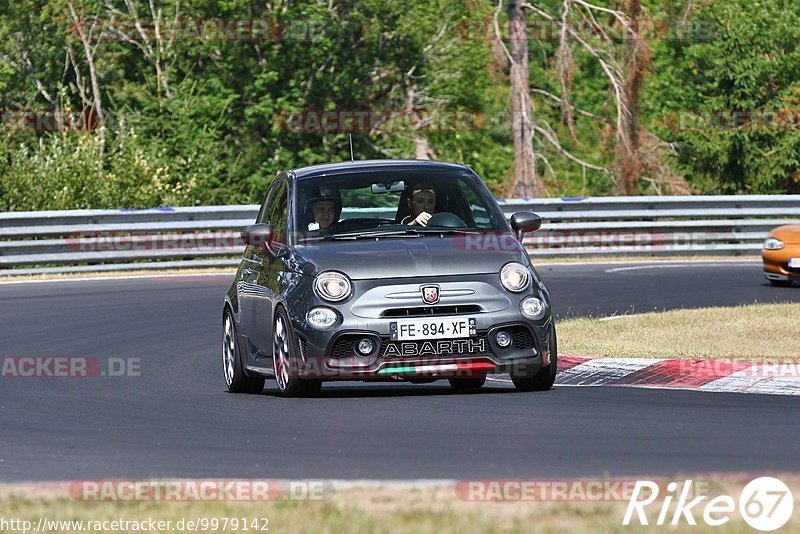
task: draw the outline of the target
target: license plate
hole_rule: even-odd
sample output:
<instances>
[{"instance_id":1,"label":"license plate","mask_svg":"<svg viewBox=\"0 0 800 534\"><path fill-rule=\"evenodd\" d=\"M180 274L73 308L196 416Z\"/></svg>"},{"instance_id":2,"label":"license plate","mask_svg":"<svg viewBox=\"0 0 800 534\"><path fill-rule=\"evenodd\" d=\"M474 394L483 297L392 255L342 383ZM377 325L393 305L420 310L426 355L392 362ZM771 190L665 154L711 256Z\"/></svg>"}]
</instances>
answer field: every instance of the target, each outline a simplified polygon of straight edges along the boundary
<instances>
[{"instance_id":1,"label":"license plate","mask_svg":"<svg viewBox=\"0 0 800 534\"><path fill-rule=\"evenodd\" d=\"M800 258L791 258L788 263L788 266L792 268L800 268Z\"/></svg>"},{"instance_id":2,"label":"license plate","mask_svg":"<svg viewBox=\"0 0 800 534\"><path fill-rule=\"evenodd\" d=\"M431 318L403 320L390 323L390 341L424 340L439 339L467 338L476 335L476 318L448 318Z\"/></svg>"}]
</instances>

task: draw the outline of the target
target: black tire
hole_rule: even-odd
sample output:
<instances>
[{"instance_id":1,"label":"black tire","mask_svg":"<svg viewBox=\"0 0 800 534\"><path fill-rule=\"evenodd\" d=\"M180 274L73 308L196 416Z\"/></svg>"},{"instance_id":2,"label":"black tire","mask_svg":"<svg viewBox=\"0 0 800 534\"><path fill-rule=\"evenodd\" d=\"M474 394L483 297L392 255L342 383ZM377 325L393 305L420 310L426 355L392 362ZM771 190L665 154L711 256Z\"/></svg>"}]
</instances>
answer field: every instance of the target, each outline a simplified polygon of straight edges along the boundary
<instances>
[{"instance_id":1,"label":"black tire","mask_svg":"<svg viewBox=\"0 0 800 534\"><path fill-rule=\"evenodd\" d=\"M322 380L318 379L307 380L299 377L300 363L294 337L287 314L282 308L278 308L276 312L273 331L273 367L279 392L284 397L314 396L320 392Z\"/></svg>"},{"instance_id":2,"label":"black tire","mask_svg":"<svg viewBox=\"0 0 800 534\"><path fill-rule=\"evenodd\" d=\"M244 364L237 340L237 333L235 321L229 309L225 311L223 322L223 345L222 349L223 373L226 383L229 392L255 394L262 393L266 379L256 376L248 376L245 371Z\"/></svg>"},{"instance_id":3,"label":"black tire","mask_svg":"<svg viewBox=\"0 0 800 534\"><path fill-rule=\"evenodd\" d=\"M546 366L541 367L538 371L530 374L523 372L518 373L511 372L511 378L513 383L517 390L521 392L544 391L551 389L555 381L557 373L557 341L555 327L553 324L551 332L550 357L550 363Z\"/></svg>"},{"instance_id":4,"label":"black tire","mask_svg":"<svg viewBox=\"0 0 800 534\"><path fill-rule=\"evenodd\" d=\"M794 284L792 280L777 280L769 279L769 281L773 286L780 287L790 287Z\"/></svg>"},{"instance_id":5,"label":"black tire","mask_svg":"<svg viewBox=\"0 0 800 534\"><path fill-rule=\"evenodd\" d=\"M464 378L450 378L449 381L451 387L457 391L461 392L478 391L485 383L486 377L485 375L480 377Z\"/></svg>"}]
</instances>

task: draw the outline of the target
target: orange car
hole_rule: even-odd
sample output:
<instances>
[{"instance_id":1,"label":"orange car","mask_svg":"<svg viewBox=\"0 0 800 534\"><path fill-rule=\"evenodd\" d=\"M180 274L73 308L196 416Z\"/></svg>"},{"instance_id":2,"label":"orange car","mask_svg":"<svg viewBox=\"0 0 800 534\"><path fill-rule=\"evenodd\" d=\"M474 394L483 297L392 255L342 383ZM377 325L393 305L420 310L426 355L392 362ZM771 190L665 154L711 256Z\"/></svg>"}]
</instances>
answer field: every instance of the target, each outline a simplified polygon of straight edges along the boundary
<instances>
[{"instance_id":1,"label":"orange car","mask_svg":"<svg viewBox=\"0 0 800 534\"><path fill-rule=\"evenodd\" d=\"M776 228L771 231L764 243L762 253L764 275L774 286L791 286L794 281L800 281L800 225L784 225Z\"/></svg>"}]
</instances>

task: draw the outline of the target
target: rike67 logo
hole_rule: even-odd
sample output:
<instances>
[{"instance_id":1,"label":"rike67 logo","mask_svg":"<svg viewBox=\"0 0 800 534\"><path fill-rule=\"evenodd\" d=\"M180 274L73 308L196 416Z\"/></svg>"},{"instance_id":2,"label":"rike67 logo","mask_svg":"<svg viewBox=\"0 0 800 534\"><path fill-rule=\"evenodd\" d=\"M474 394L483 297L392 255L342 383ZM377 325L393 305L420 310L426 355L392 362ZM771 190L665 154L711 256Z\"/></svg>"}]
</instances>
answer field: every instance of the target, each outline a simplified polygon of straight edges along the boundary
<instances>
[{"instance_id":1,"label":"rike67 logo","mask_svg":"<svg viewBox=\"0 0 800 534\"><path fill-rule=\"evenodd\" d=\"M695 514L699 515L705 524L713 527L725 525L737 510L745 522L751 527L760 531L773 531L785 525L792 516L794 501L789 487L780 480L772 477L760 477L749 482L742 490L737 500L728 495L721 495L710 498L705 495L692 498L693 488L691 480L686 480L681 487L677 482L672 482L667 485L665 495L659 495L661 486L651 481L637 481L630 499L622 522L625 526L633 524L649 525L652 519L645 508L657 501L660 506L650 507L659 510L654 524L661 526L666 525L677 526L683 523L692 526L697 525Z\"/></svg>"}]
</instances>

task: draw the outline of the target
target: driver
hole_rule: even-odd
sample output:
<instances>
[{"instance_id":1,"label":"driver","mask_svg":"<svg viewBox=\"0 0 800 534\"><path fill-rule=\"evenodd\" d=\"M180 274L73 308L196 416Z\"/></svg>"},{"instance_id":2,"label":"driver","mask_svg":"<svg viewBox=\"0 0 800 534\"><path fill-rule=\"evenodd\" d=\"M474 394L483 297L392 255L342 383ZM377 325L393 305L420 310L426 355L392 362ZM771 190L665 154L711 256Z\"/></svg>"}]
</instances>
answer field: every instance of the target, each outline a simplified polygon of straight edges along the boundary
<instances>
[{"instance_id":1,"label":"driver","mask_svg":"<svg viewBox=\"0 0 800 534\"><path fill-rule=\"evenodd\" d=\"M436 202L436 193L432 186L428 185L418 185L411 190L407 200L411 214L403 219L402 223L408 225L426 226L432 215L435 210Z\"/></svg>"},{"instance_id":2,"label":"driver","mask_svg":"<svg viewBox=\"0 0 800 534\"><path fill-rule=\"evenodd\" d=\"M319 230L327 230L335 221L337 210L336 203L332 200L319 200L313 204L312 209L314 220L319 226Z\"/></svg>"}]
</instances>

